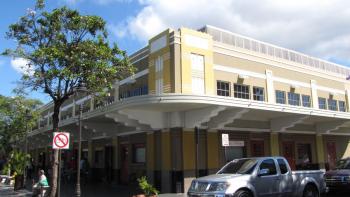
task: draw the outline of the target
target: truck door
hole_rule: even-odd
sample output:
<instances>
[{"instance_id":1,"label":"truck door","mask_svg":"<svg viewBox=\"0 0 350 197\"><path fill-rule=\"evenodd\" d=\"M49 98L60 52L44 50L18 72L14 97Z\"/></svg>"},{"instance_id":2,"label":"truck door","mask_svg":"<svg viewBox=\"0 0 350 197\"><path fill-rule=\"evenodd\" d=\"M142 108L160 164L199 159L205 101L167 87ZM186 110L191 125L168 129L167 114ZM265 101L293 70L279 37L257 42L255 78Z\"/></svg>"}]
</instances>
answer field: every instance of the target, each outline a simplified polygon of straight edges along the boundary
<instances>
[{"instance_id":1,"label":"truck door","mask_svg":"<svg viewBox=\"0 0 350 197\"><path fill-rule=\"evenodd\" d=\"M262 161L258 169L258 174L254 182L254 186L259 197L273 197L277 196L279 192L278 189L279 179L279 175L277 172L277 170L275 162L273 159L267 159L263 161ZM260 173L264 171L267 173L262 174Z\"/></svg>"},{"instance_id":2,"label":"truck door","mask_svg":"<svg viewBox=\"0 0 350 197\"><path fill-rule=\"evenodd\" d=\"M293 179L290 170L288 169L288 165L285 160L281 158L282 159L277 159L278 167L279 165L280 175L280 179L278 183L279 195L281 197L290 196L292 193Z\"/></svg>"}]
</instances>

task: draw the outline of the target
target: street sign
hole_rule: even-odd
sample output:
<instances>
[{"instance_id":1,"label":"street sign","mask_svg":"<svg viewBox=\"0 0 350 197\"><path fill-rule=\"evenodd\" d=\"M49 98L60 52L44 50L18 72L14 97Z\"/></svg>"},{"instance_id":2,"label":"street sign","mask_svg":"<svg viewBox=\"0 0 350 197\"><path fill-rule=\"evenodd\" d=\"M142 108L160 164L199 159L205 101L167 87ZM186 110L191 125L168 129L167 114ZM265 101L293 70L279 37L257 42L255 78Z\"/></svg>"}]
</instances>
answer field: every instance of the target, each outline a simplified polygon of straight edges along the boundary
<instances>
[{"instance_id":1,"label":"street sign","mask_svg":"<svg viewBox=\"0 0 350 197\"><path fill-rule=\"evenodd\" d=\"M227 147L225 146L229 146L229 135L227 134L222 134L222 146Z\"/></svg>"},{"instance_id":2,"label":"street sign","mask_svg":"<svg viewBox=\"0 0 350 197\"><path fill-rule=\"evenodd\" d=\"M70 136L68 132L54 132L53 141L52 145L53 149L69 149L69 140Z\"/></svg>"},{"instance_id":3,"label":"street sign","mask_svg":"<svg viewBox=\"0 0 350 197\"><path fill-rule=\"evenodd\" d=\"M244 147L245 145L244 141L230 141L229 144L229 146L238 147Z\"/></svg>"}]
</instances>

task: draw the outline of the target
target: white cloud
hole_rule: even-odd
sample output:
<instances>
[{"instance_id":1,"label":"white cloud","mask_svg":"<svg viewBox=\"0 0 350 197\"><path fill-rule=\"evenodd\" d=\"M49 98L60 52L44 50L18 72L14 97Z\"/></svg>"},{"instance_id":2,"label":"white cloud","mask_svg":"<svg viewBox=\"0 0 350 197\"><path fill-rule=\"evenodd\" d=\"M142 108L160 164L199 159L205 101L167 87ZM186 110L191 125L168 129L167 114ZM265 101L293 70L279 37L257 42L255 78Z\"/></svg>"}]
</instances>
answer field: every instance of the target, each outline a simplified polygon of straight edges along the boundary
<instances>
[{"instance_id":1,"label":"white cloud","mask_svg":"<svg viewBox=\"0 0 350 197\"><path fill-rule=\"evenodd\" d=\"M218 0L214 1L210 0L178 0L174 1L154 0L138 0L143 7L137 14L122 22L120 26L126 23L126 29L122 33L115 31L117 36L122 37L127 35L138 39L145 42L151 37L169 27L174 29L182 26L196 29L207 24L217 26L241 34L288 48L289 48L326 59L335 58L346 60L350 58L350 23L348 19L350 18L350 1L342 0L294 0L286 1L264 0Z\"/></svg>"},{"instance_id":2,"label":"white cloud","mask_svg":"<svg viewBox=\"0 0 350 197\"><path fill-rule=\"evenodd\" d=\"M30 62L27 60L23 58L14 58L16 59L12 59L10 63L11 63L12 68L14 69L18 72L22 74L31 75L35 74L33 69L30 65Z\"/></svg>"}]
</instances>

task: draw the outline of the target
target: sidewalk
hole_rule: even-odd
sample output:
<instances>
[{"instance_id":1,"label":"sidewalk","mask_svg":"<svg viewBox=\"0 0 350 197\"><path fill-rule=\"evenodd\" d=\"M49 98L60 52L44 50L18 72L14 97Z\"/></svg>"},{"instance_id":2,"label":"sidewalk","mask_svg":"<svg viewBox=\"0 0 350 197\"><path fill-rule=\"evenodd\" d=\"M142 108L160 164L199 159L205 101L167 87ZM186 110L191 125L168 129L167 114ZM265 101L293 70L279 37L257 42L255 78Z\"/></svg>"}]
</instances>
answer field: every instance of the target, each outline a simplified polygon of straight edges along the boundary
<instances>
[{"instance_id":1,"label":"sidewalk","mask_svg":"<svg viewBox=\"0 0 350 197\"><path fill-rule=\"evenodd\" d=\"M29 191L24 189L16 191L14 191L13 186L3 185L5 184L0 183L0 196L3 197L30 197L32 194L33 193Z\"/></svg>"},{"instance_id":2,"label":"sidewalk","mask_svg":"<svg viewBox=\"0 0 350 197\"><path fill-rule=\"evenodd\" d=\"M82 197L116 197L114 196L123 197L130 197L138 193L138 189L132 186L109 185L98 183L94 184L87 184L86 186L82 186ZM24 190L14 191L12 187L0 183L0 197L29 197L33 194L28 190ZM61 197L69 197L74 196L74 186L67 184L63 184L61 187ZM187 195L179 194L160 194L159 197L184 197Z\"/></svg>"}]
</instances>

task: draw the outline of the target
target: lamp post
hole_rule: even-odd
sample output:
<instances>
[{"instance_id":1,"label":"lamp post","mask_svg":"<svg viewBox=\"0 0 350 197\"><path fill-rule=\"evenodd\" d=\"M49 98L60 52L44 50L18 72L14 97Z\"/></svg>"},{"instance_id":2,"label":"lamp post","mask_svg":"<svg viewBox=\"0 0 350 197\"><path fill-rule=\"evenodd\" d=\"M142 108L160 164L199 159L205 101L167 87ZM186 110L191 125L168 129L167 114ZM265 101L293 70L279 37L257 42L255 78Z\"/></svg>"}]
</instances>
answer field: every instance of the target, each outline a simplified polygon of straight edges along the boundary
<instances>
[{"instance_id":1,"label":"lamp post","mask_svg":"<svg viewBox=\"0 0 350 197\"><path fill-rule=\"evenodd\" d=\"M81 151L81 142L82 124L82 119L83 107L83 103L82 101L79 105L79 114L78 118L79 124L78 144L78 151L77 166L77 170L76 187L75 196L78 197L82 196L81 195L80 178L80 169ZM75 93L80 92L88 92L84 86L79 86L75 89Z\"/></svg>"},{"instance_id":2,"label":"lamp post","mask_svg":"<svg viewBox=\"0 0 350 197\"><path fill-rule=\"evenodd\" d=\"M29 122L28 124L29 121L32 117L32 115L31 115L29 110L27 108L25 116L26 123L25 132L25 153L28 154L28 139L27 141L28 135L28 130L27 132L28 128L28 126Z\"/></svg>"}]
</instances>

